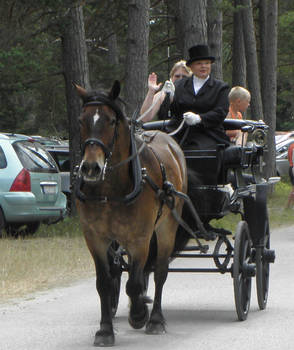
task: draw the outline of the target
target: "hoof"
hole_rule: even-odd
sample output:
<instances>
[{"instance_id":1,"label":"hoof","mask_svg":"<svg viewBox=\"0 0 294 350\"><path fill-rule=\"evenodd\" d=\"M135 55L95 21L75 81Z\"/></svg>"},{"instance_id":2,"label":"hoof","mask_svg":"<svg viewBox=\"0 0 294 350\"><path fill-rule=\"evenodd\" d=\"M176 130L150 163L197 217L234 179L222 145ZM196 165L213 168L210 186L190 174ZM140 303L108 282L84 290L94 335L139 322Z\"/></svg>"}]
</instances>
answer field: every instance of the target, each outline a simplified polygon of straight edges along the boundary
<instances>
[{"instance_id":1,"label":"hoof","mask_svg":"<svg viewBox=\"0 0 294 350\"><path fill-rule=\"evenodd\" d=\"M164 323L158 323L148 322L146 326L146 328L145 333L149 335L161 335L166 333L166 331Z\"/></svg>"},{"instance_id":2,"label":"hoof","mask_svg":"<svg viewBox=\"0 0 294 350\"><path fill-rule=\"evenodd\" d=\"M133 315L130 312L128 320L130 325L135 329L139 329L143 328L148 320L149 316L148 306L144 305L144 313L138 314L140 315Z\"/></svg>"},{"instance_id":3,"label":"hoof","mask_svg":"<svg viewBox=\"0 0 294 350\"><path fill-rule=\"evenodd\" d=\"M94 346L99 347L109 347L114 345L115 341L114 334L109 332L103 331L99 330L101 331L97 331L95 335Z\"/></svg>"}]
</instances>

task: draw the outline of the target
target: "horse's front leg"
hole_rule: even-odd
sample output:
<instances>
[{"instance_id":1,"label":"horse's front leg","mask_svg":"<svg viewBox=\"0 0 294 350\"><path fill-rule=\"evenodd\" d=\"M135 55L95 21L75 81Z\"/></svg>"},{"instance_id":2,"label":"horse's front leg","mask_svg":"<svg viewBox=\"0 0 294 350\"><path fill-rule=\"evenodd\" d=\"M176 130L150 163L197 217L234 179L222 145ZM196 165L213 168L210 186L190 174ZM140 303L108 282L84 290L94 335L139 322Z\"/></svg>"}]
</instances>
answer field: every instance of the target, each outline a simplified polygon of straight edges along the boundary
<instances>
[{"instance_id":1,"label":"horse's front leg","mask_svg":"<svg viewBox=\"0 0 294 350\"><path fill-rule=\"evenodd\" d=\"M164 316L163 316L161 304L162 302L162 293L164 284L167 278L168 272L168 266L169 258L173 250L175 238L175 227L177 227L177 224L172 217L161 225L156 231L158 248L157 249L157 256L155 269L154 274L155 288L155 292L153 306L149 321L146 326L146 334L162 334L166 333Z\"/></svg>"},{"instance_id":2,"label":"horse's front leg","mask_svg":"<svg viewBox=\"0 0 294 350\"><path fill-rule=\"evenodd\" d=\"M111 306L110 293L112 286L112 279L110 273L109 265L106 253L102 255L92 253L94 259L96 270L96 288L98 293L100 297L101 317L100 324L100 328L95 335L94 346L111 346L115 344L115 339L113 330L112 317ZM105 252L108 250L106 246Z\"/></svg>"},{"instance_id":3,"label":"horse's front leg","mask_svg":"<svg viewBox=\"0 0 294 350\"><path fill-rule=\"evenodd\" d=\"M136 251L132 254L130 256L131 263L130 264L129 278L126 285L126 292L130 299L129 323L133 328L138 329L142 328L146 323L148 319L149 315L148 308L146 304L148 298L144 294L145 291L144 274L143 270L147 259L149 243L147 243L136 247Z\"/></svg>"}]
</instances>

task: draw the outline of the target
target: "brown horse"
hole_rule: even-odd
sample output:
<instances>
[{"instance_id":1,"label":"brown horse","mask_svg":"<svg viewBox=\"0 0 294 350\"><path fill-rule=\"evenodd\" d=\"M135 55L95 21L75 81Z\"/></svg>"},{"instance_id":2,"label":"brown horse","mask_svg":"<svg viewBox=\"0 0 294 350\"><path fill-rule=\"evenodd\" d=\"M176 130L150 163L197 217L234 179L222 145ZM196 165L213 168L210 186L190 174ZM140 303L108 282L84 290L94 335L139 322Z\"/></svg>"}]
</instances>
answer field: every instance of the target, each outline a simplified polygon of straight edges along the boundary
<instances>
[{"instance_id":1,"label":"brown horse","mask_svg":"<svg viewBox=\"0 0 294 350\"><path fill-rule=\"evenodd\" d=\"M107 253L112 242L117 242L127 252L129 268L129 276L126 286L126 292L130 299L129 323L135 328L141 328L146 324L146 334L160 334L165 332L165 324L161 308L162 291L168 272L168 261L173 251L178 224L168 206L164 202L156 189L162 189L165 179L174 185L175 190L186 193L187 187L187 173L185 160L182 150L170 136L159 131L146 132L142 135L132 135L129 119L124 116L118 105L117 98L120 91L120 85L116 80L109 94L97 92L88 92L76 84L76 89L83 102L83 110L79 120L83 151L82 160L78 170L79 196L77 207L84 235L96 267L96 286L101 302L101 316L100 327L95 336L94 346L109 346L114 345L110 292L113 281L111 276L108 255ZM157 251L154 267L155 292L152 312L149 319L147 301L144 295L144 268L148 257L151 238L156 236ZM142 171L151 181L144 181L144 175L138 184L136 172L131 169L134 158L139 165L139 179ZM181 215L183 200L177 196L174 200L174 209Z\"/></svg>"}]
</instances>

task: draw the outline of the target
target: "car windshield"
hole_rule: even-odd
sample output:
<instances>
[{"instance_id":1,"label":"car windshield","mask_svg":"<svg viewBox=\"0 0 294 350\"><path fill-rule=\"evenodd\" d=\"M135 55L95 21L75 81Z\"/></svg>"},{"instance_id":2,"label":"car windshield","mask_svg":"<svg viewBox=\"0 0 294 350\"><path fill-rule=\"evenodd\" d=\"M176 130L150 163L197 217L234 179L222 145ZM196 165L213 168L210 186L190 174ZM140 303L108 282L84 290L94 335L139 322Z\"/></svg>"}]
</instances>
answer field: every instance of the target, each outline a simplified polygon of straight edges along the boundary
<instances>
[{"instance_id":1,"label":"car windshield","mask_svg":"<svg viewBox=\"0 0 294 350\"><path fill-rule=\"evenodd\" d=\"M54 160L51 156L40 144L27 141L19 141L12 144L24 168L32 172L58 172L57 166Z\"/></svg>"}]
</instances>

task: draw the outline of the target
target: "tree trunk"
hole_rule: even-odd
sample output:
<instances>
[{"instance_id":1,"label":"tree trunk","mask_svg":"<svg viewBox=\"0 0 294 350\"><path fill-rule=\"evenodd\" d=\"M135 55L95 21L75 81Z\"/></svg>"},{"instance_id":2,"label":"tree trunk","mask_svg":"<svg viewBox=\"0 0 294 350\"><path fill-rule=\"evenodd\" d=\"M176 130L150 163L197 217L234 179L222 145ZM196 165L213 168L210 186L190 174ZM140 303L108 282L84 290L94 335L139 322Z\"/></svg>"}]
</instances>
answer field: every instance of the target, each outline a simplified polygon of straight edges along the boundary
<instances>
[{"instance_id":1,"label":"tree trunk","mask_svg":"<svg viewBox=\"0 0 294 350\"><path fill-rule=\"evenodd\" d=\"M207 0L207 23L208 43L210 50L211 55L215 57L215 62L212 66L212 74L214 78L222 80L223 79L222 66L222 25L223 17L221 8L222 0Z\"/></svg>"},{"instance_id":2,"label":"tree trunk","mask_svg":"<svg viewBox=\"0 0 294 350\"><path fill-rule=\"evenodd\" d=\"M235 0L234 5L235 9L233 19L233 42L232 55L233 59L232 64L232 86L241 86L246 87L246 68L245 49L244 44L243 29L242 18L240 10L237 10L237 6L239 5L240 0Z\"/></svg>"},{"instance_id":3,"label":"tree trunk","mask_svg":"<svg viewBox=\"0 0 294 350\"><path fill-rule=\"evenodd\" d=\"M199 44L207 44L207 29L206 12L207 0L178 0L177 7L178 5L177 30L177 36L179 39L177 43L177 47L182 54L183 59L188 57L188 49L193 46Z\"/></svg>"},{"instance_id":4,"label":"tree trunk","mask_svg":"<svg viewBox=\"0 0 294 350\"><path fill-rule=\"evenodd\" d=\"M276 113L277 103L277 76L276 72L277 66L277 31L278 9L278 0L260 0L260 24L261 60L261 75L262 97L265 123L269 126L268 137L268 150L266 158L266 177L274 176L276 174L275 161L275 157L276 153L275 148Z\"/></svg>"},{"instance_id":5,"label":"tree trunk","mask_svg":"<svg viewBox=\"0 0 294 350\"><path fill-rule=\"evenodd\" d=\"M115 33L112 33L107 40L109 64L113 66L114 65L118 65L119 62L118 53L117 37Z\"/></svg>"},{"instance_id":6,"label":"tree trunk","mask_svg":"<svg viewBox=\"0 0 294 350\"><path fill-rule=\"evenodd\" d=\"M263 119L263 111L261 98L260 85L258 66L257 51L254 25L252 9L252 4L251 0L240 0L240 4L244 6L244 9L242 9L242 18L244 38L245 50L246 57L247 75L248 87L251 94L251 118L257 120Z\"/></svg>"},{"instance_id":7,"label":"tree trunk","mask_svg":"<svg viewBox=\"0 0 294 350\"><path fill-rule=\"evenodd\" d=\"M126 112L129 117L131 117L135 110L141 106L145 97L147 83L148 69L148 52L149 30L149 16L150 0L128 0L128 19L127 42L126 78L125 83L125 98L127 102Z\"/></svg>"},{"instance_id":8,"label":"tree trunk","mask_svg":"<svg viewBox=\"0 0 294 350\"><path fill-rule=\"evenodd\" d=\"M89 77L89 73L86 42L85 36L83 14L82 6L74 6L69 11L66 17L62 19L62 48L63 64L65 83L67 107L67 112L69 124L69 141L71 170L71 185L73 182L73 169L80 161L80 135L79 130L78 117L81 111L81 107L80 100L76 92L72 83L74 82L88 89L90 88ZM74 214L75 212L75 207L71 207ZM72 198L73 199L75 193L72 193ZM71 202L73 205L73 200Z\"/></svg>"}]
</instances>

